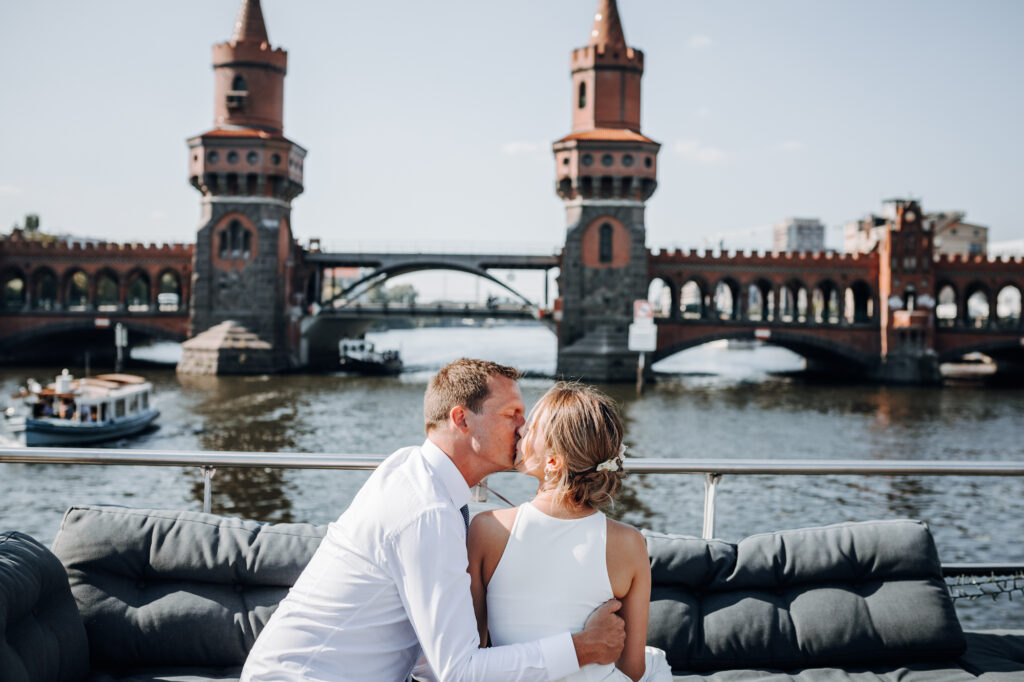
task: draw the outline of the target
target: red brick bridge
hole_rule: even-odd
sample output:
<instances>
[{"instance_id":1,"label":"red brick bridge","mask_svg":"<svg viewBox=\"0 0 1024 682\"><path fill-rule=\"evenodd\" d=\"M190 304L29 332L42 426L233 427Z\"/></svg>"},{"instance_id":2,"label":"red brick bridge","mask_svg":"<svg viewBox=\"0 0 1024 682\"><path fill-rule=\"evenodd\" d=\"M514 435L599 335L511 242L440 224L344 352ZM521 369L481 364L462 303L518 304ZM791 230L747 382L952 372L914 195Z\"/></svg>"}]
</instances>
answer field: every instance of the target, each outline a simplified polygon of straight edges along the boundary
<instances>
[{"instance_id":1,"label":"red brick bridge","mask_svg":"<svg viewBox=\"0 0 1024 682\"><path fill-rule=\"evenodd\" d=\"M189 318L188 304L192 272L193 248L191 244L158 245L73 242L29 239L16 229L7 239L0 241L0 357L42 361L65 345L113 349L113 329L118 322L127 327L132 346L143 340L161 339L181 341L187 338Z\"/></svg>"}]
</instances>

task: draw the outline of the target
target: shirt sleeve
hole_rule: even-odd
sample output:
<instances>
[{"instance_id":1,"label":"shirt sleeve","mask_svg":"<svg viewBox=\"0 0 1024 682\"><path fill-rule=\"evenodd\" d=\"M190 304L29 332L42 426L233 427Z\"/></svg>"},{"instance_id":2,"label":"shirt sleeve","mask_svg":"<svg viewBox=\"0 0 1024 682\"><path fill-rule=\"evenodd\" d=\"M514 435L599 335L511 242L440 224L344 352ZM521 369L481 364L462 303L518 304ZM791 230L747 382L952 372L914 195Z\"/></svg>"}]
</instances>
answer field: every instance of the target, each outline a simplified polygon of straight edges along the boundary
<instances>
[{"instance_id":1,"label":"shirt sleeve","mask_svg":"<svg viewBox=\"0 0 1024 682\"><path fill-rule=\"evenodd\" d=\"M441 682L466 682L477 680L500 682L546 682L570 675L579 669L571 636L568 632L533 642L481 649L473 610L463 520L456 510L444 508L428 509L395 535L388 545L388 561L399 593L427 660Z\"/></svg>"}]
</instances>

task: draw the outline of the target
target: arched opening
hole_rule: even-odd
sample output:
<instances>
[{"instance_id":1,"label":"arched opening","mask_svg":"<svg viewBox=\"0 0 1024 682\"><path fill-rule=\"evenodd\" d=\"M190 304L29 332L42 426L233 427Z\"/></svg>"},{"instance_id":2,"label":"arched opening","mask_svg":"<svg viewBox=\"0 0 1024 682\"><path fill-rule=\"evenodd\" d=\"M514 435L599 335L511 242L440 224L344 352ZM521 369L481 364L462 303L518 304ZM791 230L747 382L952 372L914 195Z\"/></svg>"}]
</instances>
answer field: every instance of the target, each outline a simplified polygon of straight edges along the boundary
<instances>
[{"instance_id":1,"label":"arched opening","mask_svg":"<svg viewBox=\"0 0 1024 682\"><path fill-rule=\"evenodd\" d=\"M673 306L673 285L670 280L656 276L651 282L648 289L647 300L652 303L655 317L666 318L671 317Z\"/></svg>"},{"instance_id":2,"label":"arched opening","mask_svg":"<svg viewBox=\"0 0 1024 682\"><path fill-rule=\"evenodd\" d=\"M231 89L236 92L243 92L247 91L247 85L245 80L243 76L239 74L234 76L232 83Z\"/></svg>"},{"instance_id":3,"label":"arched opening","mask_svg":"<svg viewBox=\"0 0 1024 682\"><path fill-rule=\"evenodd\" d=\"M172 271L163 271L160 276L158 282L157 308L161 311L178 311L182 303L181 298L181 286L178 274Z\"/></svg>"},{"instance_id":4,"label":"arched opening","mask_svg":"<svg viewBox=\"0 0 1024 682\"><path fill-rule=\"evenodd\" d=\"M35 308L42 310L51 310L56 309L58 302L58 289L57 278L54 272L48 268L43 268L34 272L33 281L34 304Z\"/></svg>"},{"instance_id":5,"label":"arched opening","mask_svg":"<svg viewBox=\"0 0 1024 682\"><path fill-rule=\"evenodd\" d=\"M958 310L957 293L954 287L947 283L940 286L935 309L936 321L937 326L944 327L952 327L956 325L959 317Z\"/></svg>"},{"instance_id":6,"label":"arched opening","mask_svg":"<svg viewBox=\"0 0 1024 682\"><path fill-rule=\"evenodd\" d=\"M96 309L103 311L113 311L119 309L119 304L118 281L115 274L108 270L104 270L97 276L96 285Z\"/></svg>"},{"instance_id":7,"label":"arched opening","mask_svg":"<svg viewBox=\"0 0 1024 682\"><path fill-rule=\"evenodd\" d=\"M24 276L20 271L11 269L5 272L0 280L0 309L9 310L19 310L24 307L26 301L27 289Z\"/></svg>"},{"instance_id":8,"label":"arched opening","mask_svg":"<svg viewBox=\"0 0 1024 682\"><path fill-rule=\"evenodd\" d=\"M609 223L602 223L599 229L599 263L611 263L613 259L613 226Z\"/></svg>"},{"instance_id":9,"label":"arched opening","mask_svg":"<svg viewBox=\"0 0 1024 682\"><path fill-rule=\"evenodd\" d=\"M581 109L585 108L586 104L586 86L585 82L580 82L578 90L578 108Z\"/></svg>"},{"instance_id":10,"label":"arched opening","mask_svg":"<svg viewBox=\"0 0 1024 682\"><path fill-rule=\"evenodd\" d=\"M810 304L810 299L805 285L798 280L791 280L783 285L780 291L780 300L781 306L780 316L783 322L801 322L806 321Z\"/></svg>"},{"instance_id":11,"label":"arched opening","mask_svg":"<svg viewBox=\"0 0 1024 682\"><path fill-rule=\"evenodd\" d=\"M137 271L129 275L127 290L127 307L129 311L146 311L150 310L151 290L150 283L148 275L145 272Z\"/></svg>"},{"instance_id":12,"label":"arched opening","mask_svg":"<svg viewBox=\"0 0 1024 682\"><path fill-rule=\"evenodd\" d=\"M244 259L249 259L251 255L251 232L247 229L237 220L232 220L227 226L219 232L218 253L221 258Z\"/></svg>"},{"instance_id":13,"label":"arched opening","mask_svg":"<svg viewBox=\"0 0 1024 682\"><path fill-rule=\"evenodd\" d=\"M723 279L716 284L714 296L714 307L716 318L723 320L732 320L739 319L741 305L738 285L734 280L728 279Z\"/></svg>"},{"instance_id":14,"label":"arched opening","mask_svg":"<svg viewBox=\"0 0 1024 682\"><path fill-rule=\"evenodd\" d=\"M975 281L965 289L964 320L967 327L980 328L987 326L992 316L989 293L984 284Z\"/></svg>"},{"instance_id":15,"label":"arched opening","mask_svg":"<svg viewBox=\"0 0 1024 682\"><path fill-rule=\"evenodd\" d=\"M753 321L766 321L767 317L766 296L765 291L756 283L746 286L746 319Z\"/></svg>"},{"instance_id":16,"label":"arched opening","mask_svg":"<svg viewBox=\"0 0 1024 682\"><path fill-rule=\"evenodd\" d=\"M67 276L66 283L65 296L66 308L69 310L84 310L88 309L89 303L89 277L83 270L74 270Z\"/></svg>"},{"instance_id":17,"label":"arched opening","mask_svg":"<svg viewBox=\"0 0 1024 682\"><path fill-rule=\"evenodd\" d=\"M909 313L917 309L917 296L916 287L913 285L908 285L904 291L904 307Z\"/></svg>"},{"instance_id":18,"label":"arched opening","mask_svg":"<svg viewBox=\"0 0 1024 682\"><path fill-rule=\"evenodd\" d=\"M860 279L846 288L844 295L844 309L847 322L853 324L870 322L874 317L874 302L872 292L868 284Z\"/></svg>"},{"instance_id":19,"label":"arched opening","mask_svg":"<svg viewBox=\"0 0 1024 682\"><path fill-rule=\"evenodd\" d=\"M1000 327L1013 329L1020 326L1022 298L1021 291L1016 285L1011 284L1007 284L1000 289L996 297L996 311L997 323Z\"/></svg>"},{"instance_id":20,"label":"arched opening","mask_svg":"<svg viewBox=\"0 0 1024 682\"><path fill-rule=\"evenodd\" d=\"M681 287L680 294L679 309L681 314L684 319L702 319L705 315L705 300L704 289L698 281L690 279Z\"/></svg>"},{"instance_id":21,"label":"arched opening","mask_svg":"<svg viewBox=\"0 0 1024 682\"><path fill-rule=\"evenodd\" d=\"M824 280L815 287L811 299L811 317L815 322L825 324L837 324L840 319L840 312L838 288L836 284L829 280Z\"/></svg>"}]
</instances>

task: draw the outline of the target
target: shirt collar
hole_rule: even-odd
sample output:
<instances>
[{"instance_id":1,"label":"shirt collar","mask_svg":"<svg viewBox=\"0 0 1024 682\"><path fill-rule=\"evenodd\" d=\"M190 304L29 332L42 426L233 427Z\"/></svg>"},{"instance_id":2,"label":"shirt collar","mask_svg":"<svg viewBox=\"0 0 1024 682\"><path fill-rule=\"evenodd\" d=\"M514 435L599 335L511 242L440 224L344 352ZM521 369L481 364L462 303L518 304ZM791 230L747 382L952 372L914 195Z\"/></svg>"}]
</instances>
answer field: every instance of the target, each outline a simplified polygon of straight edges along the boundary
<instances>
[{"instance_id":1,"label":"shirt collar","mask_svg":"<svg viewBox=\"0 0 1024 682\"><path fill-rule=\"evenodd\" d=\"M469 503L471 497L471 491L463 476L449 456L428 438L421 448L424 458L430 466L437 474L443 482L454 505L458 508Z\"/></svg>"}]
</instances>

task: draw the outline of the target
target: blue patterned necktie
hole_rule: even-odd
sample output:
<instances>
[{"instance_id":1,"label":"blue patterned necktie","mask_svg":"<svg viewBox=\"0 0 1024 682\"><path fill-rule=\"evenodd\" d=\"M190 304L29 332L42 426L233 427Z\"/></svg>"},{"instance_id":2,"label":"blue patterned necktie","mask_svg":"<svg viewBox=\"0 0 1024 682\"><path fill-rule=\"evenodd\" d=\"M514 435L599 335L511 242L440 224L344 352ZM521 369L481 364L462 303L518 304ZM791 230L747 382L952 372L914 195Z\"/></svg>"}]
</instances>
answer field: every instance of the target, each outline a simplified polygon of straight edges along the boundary
<instances>
[{"instance_id":1,"label":"blue patterned necktie","mask_svg":"<svg viewBox=\"0 0 1024 682\"><path fill-rule=\"evenodd\" d=\"M463 518L466 529L468 532L469 518L469 513L468 504L460 507L460 511Z\"/></svg>"}]
</instances>

